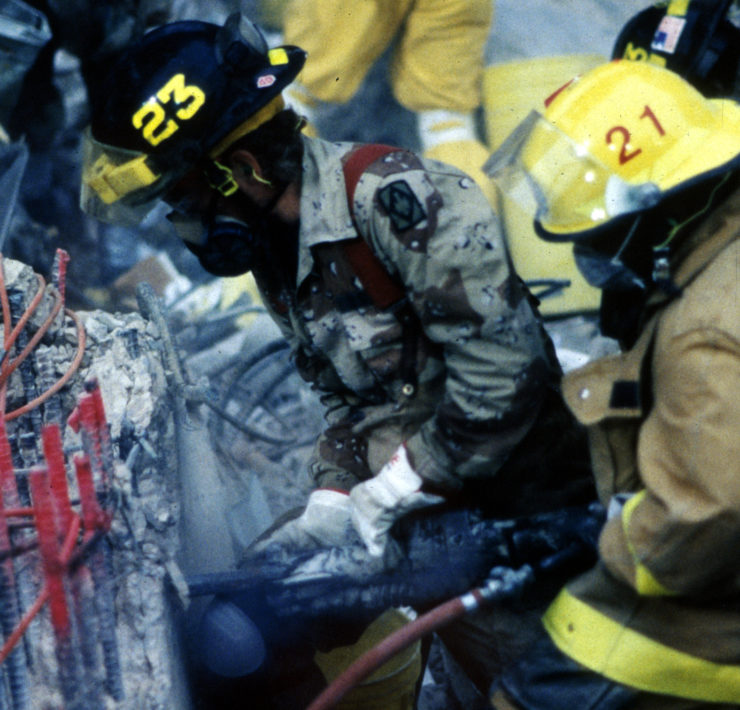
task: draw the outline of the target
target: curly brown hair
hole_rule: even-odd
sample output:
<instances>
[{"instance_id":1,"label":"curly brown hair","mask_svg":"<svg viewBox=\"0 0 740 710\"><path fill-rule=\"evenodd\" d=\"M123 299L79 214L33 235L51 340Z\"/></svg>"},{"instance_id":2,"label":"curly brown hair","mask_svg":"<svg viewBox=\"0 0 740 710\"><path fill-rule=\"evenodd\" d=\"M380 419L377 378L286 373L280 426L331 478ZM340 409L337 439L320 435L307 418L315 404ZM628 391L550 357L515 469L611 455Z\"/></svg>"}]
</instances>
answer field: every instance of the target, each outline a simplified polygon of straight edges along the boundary
<instances>
[{"instance_id":1,"label":"curly brown hair","mask_svg":"<svg viewBox=\"0 0 740 710\"><path fill-rule=\"evenodd\" d=\"M291 109L287 108L282 110L271 119L240 138L229 147L227 152L238 150L247 150L255 156L262 167L265 178L276 184L287 184L301 179L302 170L303 144L301 131L306 121Z\"/></svg>"}]
</instances>

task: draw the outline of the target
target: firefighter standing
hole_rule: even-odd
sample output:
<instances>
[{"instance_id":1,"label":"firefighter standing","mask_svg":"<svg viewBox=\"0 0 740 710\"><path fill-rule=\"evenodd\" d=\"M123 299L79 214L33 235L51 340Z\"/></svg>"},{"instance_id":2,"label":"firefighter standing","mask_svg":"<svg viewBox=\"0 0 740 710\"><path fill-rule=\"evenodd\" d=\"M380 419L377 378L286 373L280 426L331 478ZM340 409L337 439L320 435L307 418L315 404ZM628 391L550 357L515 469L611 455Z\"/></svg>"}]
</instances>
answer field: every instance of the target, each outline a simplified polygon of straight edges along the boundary
<instances>
[{"instance_id":1,"label":"firefighter standing","mask_svg":"<svg viewBox=\"0 0 740 710\"><path fill-rule=\"evenodd\" d=\"M494 693L494 706L501 709L554 710L575 708L731 708L740 703L740 570L737 553L740 536L740 305L740 179L740 107L731 100L707 100L678 75L649 63L619 60L592 70L551 97L543 116L532 114L487 166L507 191L532 194L538 232L544 239L573 242L576 261L589 282L602 290L601 329L622 342L624 352L589 364L565 377L563 389L569 407L589 431L597 489L610 514L600 539L600 563L564 588L543 618L548 636L503 676Z\"/></svg>"},{"instance_id":2,"label":"firefighter standing","mask_svg":"<svg viewBox=\"0 0 740 710\"><path fill-rule=\"evenodd\" d=\"M370 68L389 47L393 47L389 78L395 99L416 116L417 130L423 155L454 165L474 177L489 198L493 197L492 186L480 169L489 152L480 140L476 122L476 112L480 107L485 45L491 30L494 4L491 0L373 0L349 5L341 0L290 0L283 10L284 40L308 51L308 60L298 79L285 93L290 106L312 121L320 104L344 104L355 95Z\"/></svg>"}]
</instances>

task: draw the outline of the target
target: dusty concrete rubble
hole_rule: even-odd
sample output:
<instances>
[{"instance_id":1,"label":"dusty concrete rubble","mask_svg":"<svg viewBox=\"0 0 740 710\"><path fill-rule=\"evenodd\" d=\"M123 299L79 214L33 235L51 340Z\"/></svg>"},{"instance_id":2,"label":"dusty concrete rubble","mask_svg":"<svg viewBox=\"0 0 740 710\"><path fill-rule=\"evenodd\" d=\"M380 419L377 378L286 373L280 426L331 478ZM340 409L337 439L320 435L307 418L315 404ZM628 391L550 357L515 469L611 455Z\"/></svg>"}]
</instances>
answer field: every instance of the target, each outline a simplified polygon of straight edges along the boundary
<instances>
[{"instance_id":1,"label":"dusty concrete rubble","mask_svg":"<svg viewBox=\"0 0 740 710\"><path fill-rule=\"evenodd\" d=\"M115 316L97 311L77 314L87 336L83 355L76 372L58 394L38 409L7 422L8 435L15 453L14 462L19 482L29 465L43 460L29 443L39 422L30 421L39 414L47 425L55 412L62 428L72 506L80 499L71 470L71 459L82 452L81 436L65 423L91 377L99 382L115 456L109 503L114 510L111 529L99 544L110 550L110 580L114 592L117 642L124 697L117 703L107 691L99 647L96 666L89 669L78 655L87 631L80 626L83 618L94 632L100 629L100 620L91 606L84 608L80 619L75 619L75 666L79 686L79 708L189 708L181 660L178 656L168 598L167 567L177 554L179 511L176 480L175 434L157 330L137 313ZM22 643L26 655L31 709L59 708L62 704L54 635L50 626L48 607L36 616ZM77 328L71 317L61 312L28 359L39 383L49 377L52 382L66 372L80 346ZM5 285L11 296L20 294L25 308L38 290L38 276L22 263L4 260ZM32 573L25 576L27 596L33 597L42 584L38 551L33 550L15 558ZM9 378L6 412L12 412L30 397L19 368ZM51 285L28 323L27 331L32 334L41 326L54 301ZM67 580L67 599L73 607L77 596L85 596ZM10 699L10 708L24 705ZM21 613L29 599L21 600ZM12 445L23 439L25 446Z\"/></svg>"},{"instance_id":2,"label":"dusty concrete rubble","mask_svg":"<svg viewBox=\"0 0 740 710\"><path fill-rule=\"evenodd\" d=\"M114 567L118 621L117 627L125 694L125 698L112 708L190 708L183 661L180 655L169 587L168 569L172 569L178 554L180 513L177 467L176 435L157 329L136 313L112 316L100 310L81 314L88 336L89 365L83 369L85 376L98 378L113 439L117 447L119 476L115 482L120 499L119 514L114 516L110 537Z\"/></svg>"},{"instance_id":3,"label":"dusty concrete rubble","mask_svg":"<svg viewBox=\"0 0 740 710\"><path fill-rule=\"evenodd\" d=\"M40 390L48 387L69 369L76 356L79 364L63 388L45 403L7 423L17 479L22 479L34 463L44 463L38 430L53 421L61 424L69 494L74 511L81 505L72 462L84 452L83 430L76 432L68 420L96 381L104 406L114 462L107 501L112 514L110 529L92 549L105 548L115 608L115 633L122 691L113 694L99 637L101 612L89 605L89 590L66 570L67 601L71 610L81 598L83 611L74 620L73 666L78 688L73 697L60 686L58 643L47 603L23 636L29 701L11 697L6 663L0 707L129 710L153 709L186 710L196 706L189 683L181 625L188 616L183 574L232 568L248 544L288 508L300 504L310 486L304 464L321 419L321 406L293 371L284 342L263 313L247 304L246 310L258 314L246 328L215 307L215 315L199 315L194 328L188 311L167 310L151 288L143 287L142 313L79 312L61 311L29 357ZM5 258L3 265L6 290L26 308L39 289L39 278L29 266ZM20 615L30 607L45 579L38 551L20 553L14 560L32 571L23 583ZM15 411L32 397L18 367L8 380L6 412ZM32 337L52 310L56 290L48 285L25 330ZM85 649L93 646L93 661L85 662ZM24 534L33 539L33 527Z\"/></svg>"}]
</instances>

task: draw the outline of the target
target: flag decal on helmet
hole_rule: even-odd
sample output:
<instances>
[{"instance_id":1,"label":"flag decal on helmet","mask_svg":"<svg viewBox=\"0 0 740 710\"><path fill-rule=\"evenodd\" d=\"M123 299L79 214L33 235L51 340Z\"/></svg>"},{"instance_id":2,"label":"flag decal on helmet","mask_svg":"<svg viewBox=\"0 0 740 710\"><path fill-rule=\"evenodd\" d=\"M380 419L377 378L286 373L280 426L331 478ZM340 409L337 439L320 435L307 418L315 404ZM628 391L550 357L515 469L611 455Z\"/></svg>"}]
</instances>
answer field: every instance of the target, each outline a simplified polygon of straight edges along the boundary
<instances>
[{"instance_id":1,"label":"flag decal on helmet","mask_svg":"<svg viewBox=\"0 0 740 710\"><path fill-rule=\"evenodd\" d=\"M667 15L661 20L651 44L651 49L668 53L673 54L677 47L682 33L686 24L686 18Z\"/></svg>"}]
</instances>

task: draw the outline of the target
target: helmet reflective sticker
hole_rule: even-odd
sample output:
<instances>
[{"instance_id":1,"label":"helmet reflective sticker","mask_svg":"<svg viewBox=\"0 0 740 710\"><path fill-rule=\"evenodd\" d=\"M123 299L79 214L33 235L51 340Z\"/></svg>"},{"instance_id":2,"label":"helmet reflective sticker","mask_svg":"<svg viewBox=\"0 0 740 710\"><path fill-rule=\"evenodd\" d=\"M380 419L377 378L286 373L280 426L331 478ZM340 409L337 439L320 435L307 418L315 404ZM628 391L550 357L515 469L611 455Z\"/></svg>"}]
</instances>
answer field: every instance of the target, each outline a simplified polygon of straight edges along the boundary
<instances>
[{"instance_id":1,"label":"helmet reflective sticker","mask_svg":"<svg viewBox=\"0 0 740 710\"><path fill-rule=\"evenodd\" d=\"M185 84L185 76L181 72L171 77L167 83L132 116L132 123L135 128L141 131L143 136L152 146L156 146L160 143L173 135L179 129L179 121L185 121L193 117L205 102L205 94L198 86ZM168 110L170 102L180 107L174 111L174 117L168 117Z\"/></svg>"},{"instance_id":2,"label":"helmet reflective sticker","mask_svg":"<svg viewBox=\"0 0 740 710\"><path fill-rule=\"evenodd\" d=\"M268 88L274 84L276 80L276 76L272 74L268 74L259 77L256 84L258 88L262 89L264 88Z\"/></svg>"},{"instance_id":3,"label":"helmet reflective sticker","mask_svg":"<svg viewBox=\"0 0 740 710\"><path fill-rule=\"evenodd\" d=\"M686 18L666 15L661 21L651 42L651 49L665 52L671 54L675 52L682 33L686 24Z\"/></svg>"}]
</instances>

